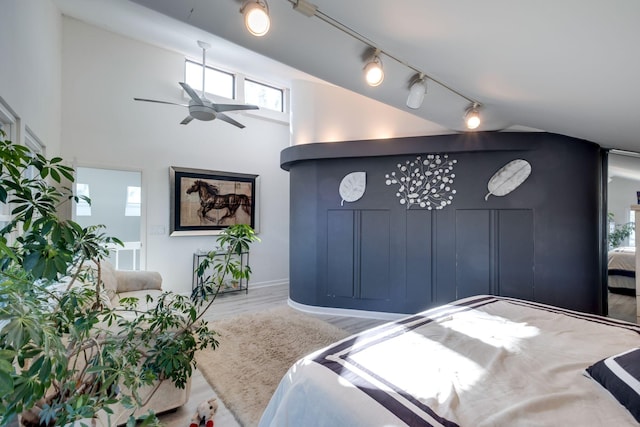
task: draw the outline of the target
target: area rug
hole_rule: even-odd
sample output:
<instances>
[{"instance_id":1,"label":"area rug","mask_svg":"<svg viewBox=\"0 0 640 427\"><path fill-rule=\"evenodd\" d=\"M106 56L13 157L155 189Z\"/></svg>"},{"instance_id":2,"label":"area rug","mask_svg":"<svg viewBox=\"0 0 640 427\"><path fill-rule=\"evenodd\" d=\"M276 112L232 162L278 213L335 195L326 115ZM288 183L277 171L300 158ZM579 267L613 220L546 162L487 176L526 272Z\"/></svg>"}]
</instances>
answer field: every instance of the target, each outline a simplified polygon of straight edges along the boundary
<instances>
[{"instance_id":1,"label":"area rug","mask_svg":"<svg viewBox=\"0 0 640 427\"><path fill-rule=\"evenodd\" d=\"M219 397L233 414L241 425L249 427L257 425L262 414L281 379L293 363L304 356L347 336L346 332L330 324L285 306L265 311L247 314L210 323L211 328L219 333L220 346L214 351L210 350L199 352L196 356L198 368Z\"/></svg>"}]
</instances>

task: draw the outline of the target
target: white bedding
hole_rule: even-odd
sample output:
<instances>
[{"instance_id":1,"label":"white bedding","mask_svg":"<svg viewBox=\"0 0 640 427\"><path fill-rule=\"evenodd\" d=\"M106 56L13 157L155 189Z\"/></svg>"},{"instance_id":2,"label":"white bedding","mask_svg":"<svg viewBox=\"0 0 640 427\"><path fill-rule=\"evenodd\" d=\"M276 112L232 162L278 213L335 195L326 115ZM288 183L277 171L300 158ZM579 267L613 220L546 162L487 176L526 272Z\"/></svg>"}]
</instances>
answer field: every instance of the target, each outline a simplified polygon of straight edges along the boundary
<instances>
[{"instance_id":1,"label":"white bedding","mask_svg":"<svg viewBox=\"0 0 640 427\"><path fill-rule=\"evenodd\" d=\"M480 296L461 300L355 335L306 357L294 364L282 380L259 422L261 427L304 426L513 426L625 426L638 425L630 413L596 382L584 375L585 368L603 358L640 345L640 327L629 323L519 300L489 296Z\"/></svg>"},{"instance_id":2,"label":"white bedding","mask_svg":"<svg viewBox=\"0 0 640 427\"><path fill-rule=\"evenodd\" d=\"M608 287L612 290L635 290L635 247L621 247L610 250L608 253Z\"/></svg>"}]
</instances>

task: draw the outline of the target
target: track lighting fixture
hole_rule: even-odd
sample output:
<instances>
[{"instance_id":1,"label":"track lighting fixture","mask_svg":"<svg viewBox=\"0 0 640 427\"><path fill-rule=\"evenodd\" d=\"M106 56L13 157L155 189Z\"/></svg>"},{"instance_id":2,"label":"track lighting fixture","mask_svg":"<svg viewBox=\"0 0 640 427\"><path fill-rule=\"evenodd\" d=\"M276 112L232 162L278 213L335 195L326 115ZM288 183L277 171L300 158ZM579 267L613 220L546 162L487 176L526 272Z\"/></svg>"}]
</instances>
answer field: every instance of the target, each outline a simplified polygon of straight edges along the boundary
<instances>
[{"instance_id":1,"label":"track lighting fixture","mask_svg":"<svg viewBox=\"0 0 640 427\"><path fill-rule=\"evenodd\" d=\"M268 5L265 0L246 0L240 10L240 12L244 15L245 25L248 31L255 36L259 37L264 35L269 31L270 25L270 21Z\"/></svg>"},{"instance_id":2,"label":"track lighting fixture","mask_svg":"<svg viewBox=\"0 0 640 427\"><path fill-rule=\"evenodd\" d=\"M292 8L307 17L311 17L315 15L317 11L317 6L304 0L296 0Z\"/></svg>"},{"instance_id":3,"label":"track lighting fixture","mask_svg":"<svg viewBox=\"0 0 640 427\"><path fill-rule=\"evenodd\" d=\"M411 70L416 73L412 81L406 103L408 108L417 109L421 107L427 90L427 80L430 80L430 85L435 84L470 103L464 114L464 119L467 129L472 130L478 128L481 122L479 111L482 107L481 103L467 96L441 81L425 73L415 66L406 62L389 51L378 48L379 44L353 29L348 25L341 22L325 13L315 5L306 0L288 0L294 10L309 18L314 18L322 21L367 46L371 52L375 47L375 51L371 56L364 68L365 77L367 84L374 87L380 85L384 79L384 74L381 59L382 55ZM264 2L264 0L252 0L251 3L257 3Z\"/></svg>"},{"instance_id":4,"label":"track lighting fixture","mask_svg":"<svg viewBox=\"0 0 640 427\"><path fill-rule=\"evenodd\" d=\"M381 50L376 49L372 58L364 67L365 80L369 86L375 87L380 85L384 79L384 74L381 60L379 56Z\"/></svg>"},{"instance_id":5,"label":"track lighting fixture","mask_svg":"<svg viewBox=\"0 0 640 427\"><path fill-rule=\"evenodd\" d=\"M464 118L467 129L472 130L478 128L481 123L479 112L479 104L474 102L471 106L467 108Z\"/></svg>"},{"instance_id":6,"label":"track lighting fixture","mask_svg":"<svg viewBox=\"0 0 640 427\"><path fill-rule=\"evenodd\" d=\"M427 83L425 75L423 73L419 73L417 77L413 81L410 87L410 91L406 103L407 107L414 109L418 109L422 105L427 88Z\"/></svg>"}]
</instances>

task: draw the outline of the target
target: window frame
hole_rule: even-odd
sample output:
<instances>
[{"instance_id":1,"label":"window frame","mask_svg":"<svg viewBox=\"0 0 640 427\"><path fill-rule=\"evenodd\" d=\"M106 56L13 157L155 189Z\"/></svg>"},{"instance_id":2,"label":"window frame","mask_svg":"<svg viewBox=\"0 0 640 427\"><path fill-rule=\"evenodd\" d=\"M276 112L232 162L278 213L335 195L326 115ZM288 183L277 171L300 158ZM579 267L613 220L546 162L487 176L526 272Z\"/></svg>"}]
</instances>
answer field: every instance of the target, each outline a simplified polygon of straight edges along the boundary
<instances>
[{"instance_id":1,"label":"window frame","mask_svg":"<svg viewBox=\"0 0 640 427\"><path fill-rule=\"evenodd\" d=\"M274 88L281 91L282 97L282 111L273 110L263 107L257 110L247 110L230 112L233 114L238 114L268 120L287 125L290 123L290 89L286 87L251 76L251 77L239 72L234 72L218 66L213 66L208 63L204 67L234 75L234 88L233 90L234 98L227 98L207 92L205 94L209 100L219 103L227 103L234 100L238 103L246 103L244 87L246 79L258 84ZM185 64L183 69L185 82L187 81L186 70L186 65L187 61L202 67L202 61L193 58L185 57ZM183 99L187 102L190 98L187 93L183 90Z\"/></svg>"},{"instance_id":2,"label":"window frame","mask_svg":"<svg viewBox=\"0 0 640 427\"><path fill-rule=\"evenodd\" d=\"M14 142L18 140L19 132L19 120L17 116L4 100L4 99L0 97L0 128L4 130L7 139ZM12 220L11 207L10 203L0 203L0 223L7 223ZM8 236L10 244L14 237L15 236Z\"/></svg>"},{"instance_id":3,"label":"window frame","mask_svg":"<svg viewBox=\"0 0 640 427\"><path fill-rule=\"evenodd\" d=\"M231 72L215 67L209 65L205 65L204 70L205 74L207 69L211 70L215 72L221 73L231 77L231 91L232 97L226 99L236 99L236 86L237 88L236 80L237 78L235 74ZM185 80L190 86L194 86L193 83L187 82L187 64L190 63L197 66L202 68L202 63L185 57ZM199 92L203 92L207 95L214 97L226 98L225 96L201 90ZM194 90L198 91L197 87L193 87ZM197 84L201 85L202 81ZM206 83L206 76L205 78L205 85Z\"/></svg>"},{"instance_id":4,"label":"window frame","mask_svg":"<svg viewBox=\"0 0 640 427\"><path fill-rule=\"evenodd\" d=\"M270 109L267 107L260 107L265 108L271 111L281 112L285 112L285 104L284 100L285 96L285 92L282 88L247 77L243 78L243 93L245 93L245 100L246 98L246 83L249 82L261 86L278 91L280 94L280 98L281 110Z\"/></svg>"}]
</instances>

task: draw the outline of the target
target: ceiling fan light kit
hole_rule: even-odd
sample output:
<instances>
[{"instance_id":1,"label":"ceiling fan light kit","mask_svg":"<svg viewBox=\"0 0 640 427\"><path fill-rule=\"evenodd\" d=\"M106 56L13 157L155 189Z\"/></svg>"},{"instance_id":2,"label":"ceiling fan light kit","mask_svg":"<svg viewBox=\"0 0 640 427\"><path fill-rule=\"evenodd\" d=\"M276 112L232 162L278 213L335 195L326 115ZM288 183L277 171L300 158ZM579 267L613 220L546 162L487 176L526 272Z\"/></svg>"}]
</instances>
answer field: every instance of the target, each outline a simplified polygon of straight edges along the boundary
<instances>
[{"instance_id":1,"label":"ceiling fan light kit","mask_svg":"<svg viewBox=\"0 0 640 427\"><path fill-rule=\"evenodd\" d=\"M266 35L270 28L270 19L268 5L265 0L249 0L244 3L240 10L240 11L244 16L245 25L247 29L252 35L260 37Z\"/></svg>"}]
</instances>

